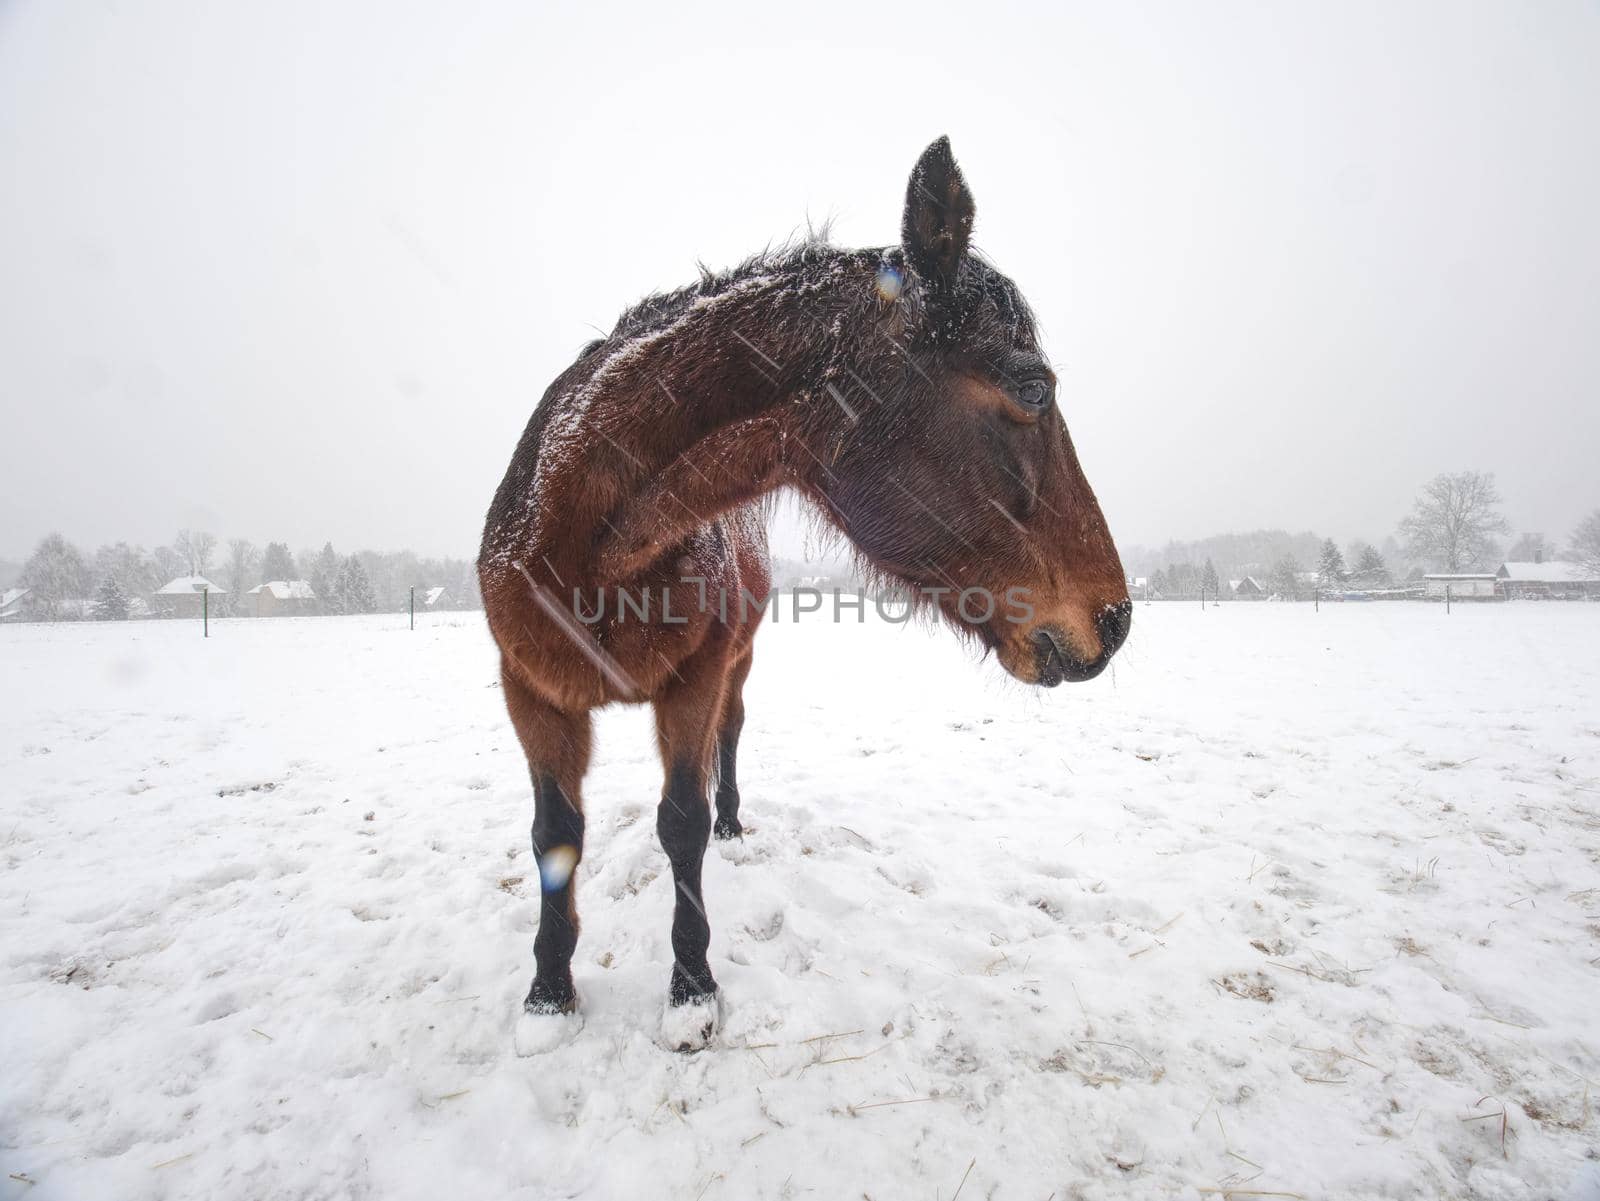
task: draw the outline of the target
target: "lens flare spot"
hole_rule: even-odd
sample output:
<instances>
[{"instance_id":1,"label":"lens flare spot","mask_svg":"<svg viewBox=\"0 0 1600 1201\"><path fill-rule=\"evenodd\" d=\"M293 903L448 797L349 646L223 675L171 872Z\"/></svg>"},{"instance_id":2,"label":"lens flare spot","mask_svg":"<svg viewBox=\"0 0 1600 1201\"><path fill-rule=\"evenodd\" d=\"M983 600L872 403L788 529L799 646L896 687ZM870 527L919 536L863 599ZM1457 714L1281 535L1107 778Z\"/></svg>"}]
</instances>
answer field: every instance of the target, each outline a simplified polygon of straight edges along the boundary
<instances>
[{"instance_id":1,"label":"lens flare spot","mask_svg":"<svg viewBox=\"0 0 1600 1201\"><path fill-rule=\"evenodd\" d=\"M876 288L879 295L885 302L893 302L898 299L903 289L903 282L901 274L892 267L884 266L876 273Z\"/></svg>"},{"instance_id":2,"label":"lens flare spot","mask_svg":"<svg viewBox=\"0 0 1600 1201\"><path fill-rule=\"evenodd\" d=\"M577 849L569 845L556 845L546 852L539 858L539 869L542 889L546 892L556 891L567 884L578 860Z\"/></svg>"}]
</instances>

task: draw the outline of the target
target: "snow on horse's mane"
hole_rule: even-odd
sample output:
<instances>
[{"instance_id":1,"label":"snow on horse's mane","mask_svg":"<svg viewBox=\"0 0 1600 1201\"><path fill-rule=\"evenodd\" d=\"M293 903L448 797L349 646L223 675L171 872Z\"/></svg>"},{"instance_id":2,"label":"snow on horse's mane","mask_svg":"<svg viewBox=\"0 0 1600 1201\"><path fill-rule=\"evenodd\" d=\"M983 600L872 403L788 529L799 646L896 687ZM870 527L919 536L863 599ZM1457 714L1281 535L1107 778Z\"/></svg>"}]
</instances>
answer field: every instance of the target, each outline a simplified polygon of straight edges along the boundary
<instances>
[{"instance_id":1,"label":"snow on horse's mane","mask_svg":"<svg viewBox=\"0 0 1600 1201\"><path fill-rule=\"evenodd\" d=\"M699 280L680 288L647 296L620 313L611 333L601 346L615 339L627 340L648 334L675 322L695 306L718 298L743 284L782 275L805 274L809 269L835 265L843 260L864 254L881 255L881 251L851 251L827 243L825 227L821 232L771 246L724 271L713 272L701 264Z\"/></svg>"}]
</instances>

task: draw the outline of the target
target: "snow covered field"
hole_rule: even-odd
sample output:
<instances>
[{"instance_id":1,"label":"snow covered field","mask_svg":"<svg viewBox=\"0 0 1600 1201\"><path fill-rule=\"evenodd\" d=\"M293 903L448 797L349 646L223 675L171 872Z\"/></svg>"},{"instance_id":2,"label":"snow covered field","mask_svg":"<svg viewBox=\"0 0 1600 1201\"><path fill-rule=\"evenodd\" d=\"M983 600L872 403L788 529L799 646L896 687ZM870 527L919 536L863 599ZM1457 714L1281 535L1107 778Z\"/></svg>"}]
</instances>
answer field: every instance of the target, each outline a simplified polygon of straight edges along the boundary
<instances>
[{"instance_id":1,"label":"snow covered field","mask_svg":"<svg viewBox=\"0 0 1600 1201\"><path fill-rule=\"evenodd\" d=\"M483 627L473 615L433 615L413 634L396 617L215 623L209 642L189 622L0 628L0 772L0 1198L874 1198L1256 1197L1600 1197L1600 680L1600 606L1506 606L1140 606L1129 646L1103 679L1041 694L1008 681L941 631L821 622L769 624L758 642L741 767L748 840L709 852L705 889L727 1020L714 1050L684 1057L654 1042L668 978L671 883L653 833L659 778L646 710L606 713L587 790L589 848L578 877L584 932L575 966L586 1025L575 1041L540 1059L517 1058L511 1032L529 980L538 901L527 841L532 804Z\"/></svg>"}]
</instances>

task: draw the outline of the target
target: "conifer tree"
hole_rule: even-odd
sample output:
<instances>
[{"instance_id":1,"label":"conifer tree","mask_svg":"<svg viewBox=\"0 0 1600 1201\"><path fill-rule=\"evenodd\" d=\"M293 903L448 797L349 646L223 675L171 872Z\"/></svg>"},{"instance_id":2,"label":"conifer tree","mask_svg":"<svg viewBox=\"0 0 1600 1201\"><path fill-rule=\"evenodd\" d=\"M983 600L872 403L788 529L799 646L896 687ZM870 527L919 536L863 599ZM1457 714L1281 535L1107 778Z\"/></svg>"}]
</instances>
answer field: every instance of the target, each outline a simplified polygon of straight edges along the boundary
<instances>
[{"instance_id":1,"label":"conifer tree","mask_svg":"<svg viewBox=\"0 0 1600 1201\"><path fill-rule=\"evenodd\" d=\"M1270 577L1271 591L1284 600L1298 600L1300 567L1293 555L1285 555L1275 564Z\"/></svg>"},{"instance_id":2,"label":"conifer tree","mask_svg":"<svg viewBox=\"0 0 1600 1201\"><path fill-rule=\"evenodd\" d=\"M339 569L333 592L337 612L344 614L370 613L376 611L376 601L369 578L358 557L353 555L345 559Z\"/></svg>"},{"instance_id":3,"label":"conifer tree","mask_svg":"<svg viewBox=\"0 0 1600 1201\"><path fill-rule=\"evenodd\" d=\"M1343 582L1347 577L1346 565L1342 554L1332 538L1326 538L1322 546L1319 561L1319 583L1323 586L1332 586Z\"/></svg>"},{"instance_id":4,"label":"conifer tree","mask_svg":"<svg viewBox=\"0 0 1600 1201\"><path fill-rule=\"evenodd\" d=\"M1372 544L1362 543L1355 548L1353 575L1356 580L1367 587L1381 587L1391 583L1391 575L1382 554Z\"/></svg>"},{"instance_id":5,"label":"conifer tree","mask_svg":"<svg viewBox=\"0 0 1600 1201\"><path fill-rule=\"evenodd\" d=\"M129 601L115 575L107 575L98 589L93 611L95 619L100 621L127 620L129 616Z\"/></svg>"},{"instance_id":6,"label":"conifer tree","mask_svg":"<svg viewBox=\"0 0 1600 1201\"><path fill-rule=\"evenodd\" d=\"M263 553L260 565L260 576L263 581L283 580L288 581L298 578L297 571L293 558L286 544L281 542L273 542L268 544Z\"/></svg>"},{"instance_id":7,"label":"conifer tree","mask_svg":"<svg viewBox=\"0 0 1600 1201\"><path fill-rule=\"evenodd\" d=\"M340 559L328 541L314 558L308 569L308 579L314 592L323 601L322 610L327 613L345 612L336 594L341 568Z\"/></svg>"}]
</instances>

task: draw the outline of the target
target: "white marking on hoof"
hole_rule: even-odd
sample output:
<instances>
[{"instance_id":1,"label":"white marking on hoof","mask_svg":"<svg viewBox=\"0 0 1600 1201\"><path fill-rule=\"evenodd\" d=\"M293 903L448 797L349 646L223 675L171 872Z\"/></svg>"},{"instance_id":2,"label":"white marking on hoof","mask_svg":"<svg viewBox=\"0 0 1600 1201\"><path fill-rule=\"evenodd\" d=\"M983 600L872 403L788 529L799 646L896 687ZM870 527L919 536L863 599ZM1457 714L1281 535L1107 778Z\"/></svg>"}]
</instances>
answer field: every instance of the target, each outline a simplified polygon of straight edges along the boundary
<instances>
[{"instance_id":1,"label":"white marking on hoof","mask_svg":"<svg viewBox=\"0 0 1600 1201\"><path fill-rule=\"evenodd\" d=\"M680 1052L690 1052L704 1049L710 1044L722 1021L721 990L710 995L678 1006L668 1003L663 1014L661 1042L667 1049Z\"/></svg>"},{"instance_id":2,"label":"white marking on hoof","mask_svg":"<svg viewBox=\"0 0 1600 1201\"><path fill-rule=\"evenodd\" d=\"M730 839L717 840L712 847L719 852L724 860L737 864L745 864L761 862L770 858L770 852L767 846L752 837L754 830L747 826L742 836Z\"/></svg>"},{"instance_id":3,"label":"white marking on hoof","mask_svg":"<svg viewBox=\"0 0 1600 1201\"><path fill-rule=\"evenodd\" d=\"M527 1057L548 1053L574 1040L585 1024L582 1015L576 1012L564 1013L545 1013L525 1011L518 1017L514 1032L515 1049L518 1056Z\"/></svg>"}]
</instances>

